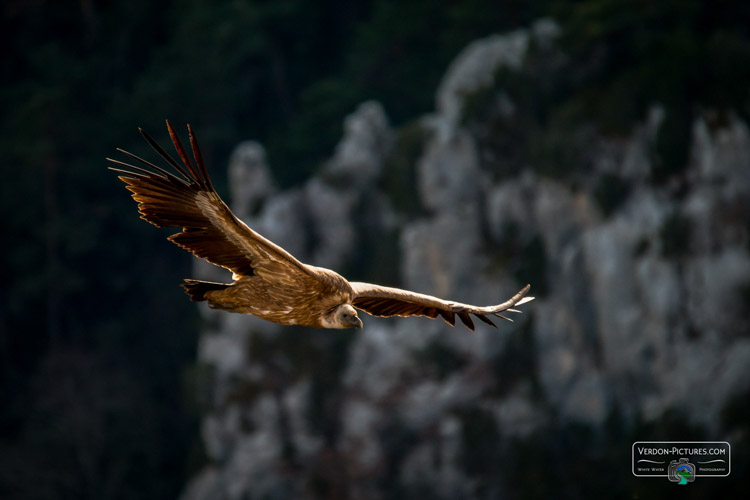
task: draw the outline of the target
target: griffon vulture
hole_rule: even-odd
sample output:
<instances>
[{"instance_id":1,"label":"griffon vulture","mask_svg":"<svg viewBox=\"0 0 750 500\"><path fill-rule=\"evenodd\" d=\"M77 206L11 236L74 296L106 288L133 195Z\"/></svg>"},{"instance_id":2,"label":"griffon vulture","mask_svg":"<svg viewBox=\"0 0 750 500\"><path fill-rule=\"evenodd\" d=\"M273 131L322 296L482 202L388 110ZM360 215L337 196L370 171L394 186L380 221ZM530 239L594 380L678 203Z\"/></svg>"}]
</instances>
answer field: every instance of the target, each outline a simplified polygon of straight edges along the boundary
<instances>
[{"instance_id":1,"label":"griffon vulture","mask_svg":"<svg viewBox=\"0 0 750 500\"><path fill-rule=\"evenodd\" d=\"M331 270L304 264L282 248L260 235L235 216L213 188L191 127L187 126L193 158L189 157L174 129L167 120L167 127L181 164L164 151L148 134L139 129L146 141L176 172L170 172L125 150L117 149L142 166L106 158L119 166L109 168L117 172L137 203L141 218L158 227L177 227L183 230L167 238L172 242L215 265L226 268L233 272L233 283L218 283L187 279L182 285L192 301L207 301L211 308L254 315L263 319L286 325L302 325L319 328L362 328L362 323L357 314L358 309L375 316L425 316L431 318L442 317L449 325L454 325L456 316L470 329L475 329L471 315L495 327L489 315L509 320L502 312L522 312L512 308L534 299L526 296L530 286L526 286L510 299L498 305L482 307L454 302L405 290L366 283L350 282Z\"/></svg>"}]
</instances>

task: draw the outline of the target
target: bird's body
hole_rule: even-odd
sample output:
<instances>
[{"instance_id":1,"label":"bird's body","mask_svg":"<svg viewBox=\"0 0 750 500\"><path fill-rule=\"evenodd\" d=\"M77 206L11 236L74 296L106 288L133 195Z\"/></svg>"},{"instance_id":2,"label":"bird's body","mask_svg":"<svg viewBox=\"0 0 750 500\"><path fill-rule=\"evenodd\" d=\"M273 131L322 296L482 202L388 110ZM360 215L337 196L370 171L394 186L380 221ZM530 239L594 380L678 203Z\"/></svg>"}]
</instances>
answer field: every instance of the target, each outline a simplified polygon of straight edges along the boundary
<instances>
[{"instance_id":1,"label":"bird's body","mask_svg":"<svg viewBox=\"0 0 750 500\"><path fill-rule=\"evenodd\" d=\"M500 312L521 312L513 307L534 299L525 296L529 289L528 285L506 302L493 306L481 307L453 302L405 290L364 283L350 282L332 270L304 264L283 249L254 231L232 213L213 188L192 130L188 127L193 159L189 157L171 125L167 121L167 127L182 164L171 157L148 135L140 131L152 147L177 173L170 172L126 151L119 150L146 168L115 160L121 167L111 169L124 174L120 176L132 193L142 218L159 227L180 227L182 231L171 236L169 240L211 263L232 270L234 278L233 283L215 283L189 279L182 285L193 301L207 301L210 307L231 312L249 314L284 325L300 325L318 328L362 328L356 309L378 316L425 316L431 318L441 317L454 326L456 315L469 329L475 329L470 314L491 325L495 324L486 316L494 316L510 320Z\"/></svg>"},{"instance_id":2,"label":"bird's body","mask_svg":"<svg viewBox=\"0 0 750 500\"><path fill-rule=\"evenodd\" d=\"M206 300L211 308L220 309L236 313L251 314L260 318L285 325L301 325L322 328L329 327L325 318L340 304L350 304L354 295L347 281L335 272L310 266L314 279L307 280L303 279L288 282L271 279L266 276L242 276L232 284L210 283L194 280L187 280L183 286L195 301Z\"/></svg>"}]
</instances>

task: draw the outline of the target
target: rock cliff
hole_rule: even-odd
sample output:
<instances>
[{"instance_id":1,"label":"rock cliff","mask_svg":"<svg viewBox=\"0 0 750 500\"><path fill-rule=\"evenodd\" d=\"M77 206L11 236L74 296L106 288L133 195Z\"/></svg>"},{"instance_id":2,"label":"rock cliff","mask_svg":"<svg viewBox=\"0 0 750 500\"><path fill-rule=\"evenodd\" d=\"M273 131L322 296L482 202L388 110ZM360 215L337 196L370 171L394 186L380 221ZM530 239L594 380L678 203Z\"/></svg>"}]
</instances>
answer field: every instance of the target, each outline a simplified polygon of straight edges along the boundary
<instances>
[{"instance_id":1,"label":"rock cliff","mask_svg":"<svg viewBox=\"0 0 750 500\"><path fill-rule=\"evenodd\" d=\"M529 29L476 41L456 57L437 92L435 113L395 129L377 102L365 102L345 120L343 137L328 162L302 186L286 191L276 188L260 144L240 144L229 165L232 207L254 228L310 264L334 268L350 279L370 280L482 305L505 299L528 281L536 297L517 322L493 329L480 324L474 333L426 319L382 319L365 316L362 332L315 331L282 327L253 318L202 309L205 322L197 359L203 375L198 396L206 411L201 430L208 462L185 489L183 500L259 498L385 498L383 491L439 498L491 497L513 489L512 478L495 465L514 445L571 424L598 433L617 420L625 429L661 419L672 411L716 440L728 438L720 417L727 404L750 389L750 237L750 128L734 114L717 125L704 115L693 122L687 165L668 181L654 181L654 144L664 121L659 103L626 137L613 138L581 126L586 170L553 176L532 159L520 160L496 132L522 126L523 102L496 82L497 73L521 71L531 50L553 68L565 60L555 47L556 25L543 20ZM472 115L468 104L482 94L483 112ZM200 265L196 277L216 279L215 270Z\"/></svg>"}]
</instances>

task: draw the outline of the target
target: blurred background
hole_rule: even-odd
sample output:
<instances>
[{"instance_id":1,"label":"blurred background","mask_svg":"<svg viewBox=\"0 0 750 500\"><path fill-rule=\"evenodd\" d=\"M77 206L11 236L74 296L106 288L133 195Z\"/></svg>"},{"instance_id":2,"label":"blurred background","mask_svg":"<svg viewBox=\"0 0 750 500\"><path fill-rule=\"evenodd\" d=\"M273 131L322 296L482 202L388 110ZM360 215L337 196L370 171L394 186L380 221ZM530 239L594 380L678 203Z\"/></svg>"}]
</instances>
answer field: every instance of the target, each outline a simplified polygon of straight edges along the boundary
<instances>
[{"instance_id":1,"label":"blurred background","mask_svg":"<svg viewBox=\"0 0 750 500\"><path fill-rule=\"evenodd\" d=\"M730 478L697 480L680 493L689 498L744 496L750 447L750 4L742 1L518 0L412 1L82 1L8 0L2 4L0 83L2 243L0 319L0 498L26 499L455 498L662 498L674 485L663 478L635 478L631 472L631 444L649 440L728 440L733 448ZM191 122L219 192L249 224L308 263L333 267L348 278L397 286L481 305L503 301L528 282L537 298L515 322L468 331L425 319L379 319L365 316L362 332L306 330L199 308L177 286L183 278L226 279L163 239L170 234L138 219L134 202L104 162L119 147L153 160L136 127L166 142L165 117L179 128Z\"/></svg>"}]
</instances>

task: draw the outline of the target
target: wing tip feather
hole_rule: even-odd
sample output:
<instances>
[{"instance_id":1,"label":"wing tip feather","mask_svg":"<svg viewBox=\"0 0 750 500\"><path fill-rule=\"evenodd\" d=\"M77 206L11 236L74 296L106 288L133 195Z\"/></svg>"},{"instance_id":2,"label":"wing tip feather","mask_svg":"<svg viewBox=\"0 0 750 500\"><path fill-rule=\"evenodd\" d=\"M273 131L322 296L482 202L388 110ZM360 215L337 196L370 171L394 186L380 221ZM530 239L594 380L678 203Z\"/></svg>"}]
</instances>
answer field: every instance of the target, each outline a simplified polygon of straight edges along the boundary
<instances>
[{"instance_id":1,"label":"wing tip feather","mask_svg":"<svg viewBox=\"0 0 750 500\"><path fill-rule=\"evenodd\" d=\"M457 315L462 322L469 330L473 331L475 330L475 326L471 317L469 313L464 311L462 311L457 313Z\"/></svg>"},{"instance_id":2,"label":"wing tip feather","mask_svg":"<svg viewBox=\"0 0 750 500\"><path fill-rule=\"evenodd\" d=\"M485 323L495 328L497 328L497 325L491 320L484 315L482 314L477 314L476 317Z\"/></svg>"}]
</instances>

